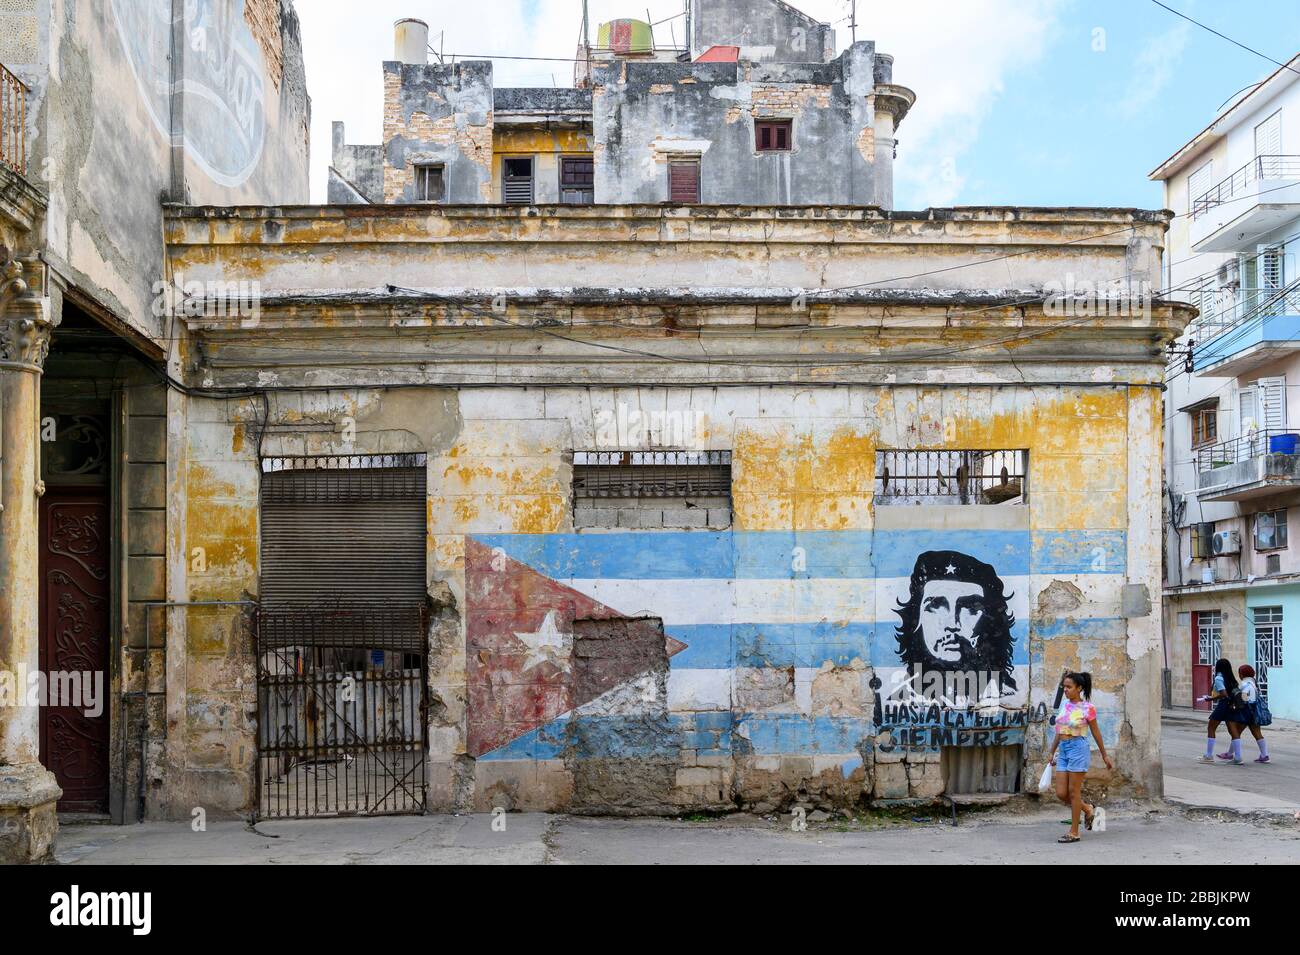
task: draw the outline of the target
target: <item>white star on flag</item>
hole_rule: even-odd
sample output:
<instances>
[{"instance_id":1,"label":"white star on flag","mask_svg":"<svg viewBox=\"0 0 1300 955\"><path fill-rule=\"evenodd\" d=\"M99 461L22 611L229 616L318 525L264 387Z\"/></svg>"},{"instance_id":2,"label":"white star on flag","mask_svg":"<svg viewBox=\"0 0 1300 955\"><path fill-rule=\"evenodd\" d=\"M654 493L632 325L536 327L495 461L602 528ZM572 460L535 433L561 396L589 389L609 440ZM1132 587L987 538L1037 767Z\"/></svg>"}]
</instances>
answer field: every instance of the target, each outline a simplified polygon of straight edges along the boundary
<instances>
[{"instance_id":1,"label":"white star on flag","mask_svg":"<svg viewBox=\"0 0 1300 955\"><path fill-rule=\"evenodd\" d=\"M524 670L530 669L545 661L562 667L562 662L556 660L557 655L562 658L567 656L568 640L569 635L559 629L555 620L555 610L550 610L535 633L514 633L515 637L522 641L528 649L528 655L523 665Z\"/></svg>"},{"instance_id":2,"label":"white star on flag","mask_svg":"<svg viewBox=\"0 0 1300 955\"><path fill-rule=\"evenodd\" d=\"M954 574L956 569L955 566L950 563L945 568L945 572L948 576Z\"/></svg>"}]
</instances>

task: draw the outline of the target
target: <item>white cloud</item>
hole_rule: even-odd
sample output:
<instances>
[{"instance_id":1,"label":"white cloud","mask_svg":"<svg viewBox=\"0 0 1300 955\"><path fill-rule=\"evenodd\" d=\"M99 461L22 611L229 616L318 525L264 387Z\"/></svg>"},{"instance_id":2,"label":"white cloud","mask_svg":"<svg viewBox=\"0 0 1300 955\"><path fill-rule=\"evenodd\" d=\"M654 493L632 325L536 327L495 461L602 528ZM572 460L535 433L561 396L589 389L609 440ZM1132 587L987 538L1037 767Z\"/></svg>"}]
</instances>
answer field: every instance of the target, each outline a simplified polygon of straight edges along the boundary
<instances>
[{"instance_id":1,"label":"white cloud","mask_svg":"<svg viewBox=\"0 0 1300 955\"><path fill-rule=\"evenodd\" d=\"M1176 24L1168 30L1153 37L1139 52L1134 60L1133 71L1127 90L1117 104L1118 111L1126 117L1131 118L1139 115L1154 104L1172 78L1174 70L1180 60L1188 42L1191 25L1184 21Z\"/></svg>"},{"instance_id":2,"label":"white cloud","mask_svg":"<svg viewBox=\"0 0 1300 955\"><path fill-rule=\"evenodd\" d=\"M918 103L901 128L895 199L901 208L958 202L965 182L961 160L976 141L982 123L1012 73L1037 61L1050 41L1063 0L986 0L978 4L936 0L911 0L906 4L858 4L858 38L875 40L878 49L895 57L894 81L917 91ZM331 120L344 120L349 143L378 143L382 119L381 61L392 58L392 23L402 16L417 16L430 24L432 45L460 55L502 54L558 60L496 60L495 72L498 85L571 86L572 65L562 61L575 53L582 9L577 0L477 0L465 4L414 0L297 0L312 98L312 199L322 202L329 160ZM644 6L657 21L681 13L682 0L589 0L592 37L599 22L621 16L645 16ZM850 43L846 0L795 0L795 7L835 26L838 51ZM658 43L683 42L681 17L655 27Z\"/></svg>"}]
</instances>

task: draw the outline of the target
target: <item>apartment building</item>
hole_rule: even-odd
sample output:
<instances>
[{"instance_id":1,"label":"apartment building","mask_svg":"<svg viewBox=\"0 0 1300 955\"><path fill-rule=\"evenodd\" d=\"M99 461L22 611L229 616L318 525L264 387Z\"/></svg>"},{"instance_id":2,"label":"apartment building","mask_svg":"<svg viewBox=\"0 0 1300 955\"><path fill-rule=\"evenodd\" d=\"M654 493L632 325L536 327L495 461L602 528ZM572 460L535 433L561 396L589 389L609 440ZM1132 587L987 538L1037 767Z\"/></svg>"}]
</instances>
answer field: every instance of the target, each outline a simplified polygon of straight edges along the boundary
<instances>
[{"instance_id":1,"label":"apartment building","mask_svg":"<svg viewBox=\"0 0 1300 955\"><path fill-rule=\"evenodd\" d=\"M1166 206L1178 214L1169 231L1163 279L1172 297L1198 306L1199 315L1171 355L1165 407L1166 486L1165 649L1169 699L1174 705L1208 707L1197 699L1209 692L1213 664L1223 655L1235 664L1251 663L1276 715L1300 719L1300 539L1300 456L1295 439L1300 429L1300 149L1300 61L1299 57L1223 106L1214 120L1150 174L1165 185Z\"/></svg>"}]
</instances>

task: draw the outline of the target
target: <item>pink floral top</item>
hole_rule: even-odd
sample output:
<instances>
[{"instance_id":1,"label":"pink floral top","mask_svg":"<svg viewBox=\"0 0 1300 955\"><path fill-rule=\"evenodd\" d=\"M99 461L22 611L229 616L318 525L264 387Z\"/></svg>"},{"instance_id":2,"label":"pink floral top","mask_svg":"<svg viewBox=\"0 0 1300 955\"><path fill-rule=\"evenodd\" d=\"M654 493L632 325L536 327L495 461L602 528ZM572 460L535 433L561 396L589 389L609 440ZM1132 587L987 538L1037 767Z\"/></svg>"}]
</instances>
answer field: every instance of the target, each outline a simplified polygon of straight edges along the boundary
<instances>
[{"instance_id":1,"label":"pink floral top","mask_svg":"<svg viewBox=\"0 0 1300 955\"><path fill-rule=\"evenodd\" d=\"M1074 736L1083 737L1088 735L1090 731L1088 724L1096 721L1096 711L1094 706L1090 701L1083 700L1077 703L1066 701L1055 720L1058 734L1063 737L1070 737Z\"/></svg>"}]
</instances>

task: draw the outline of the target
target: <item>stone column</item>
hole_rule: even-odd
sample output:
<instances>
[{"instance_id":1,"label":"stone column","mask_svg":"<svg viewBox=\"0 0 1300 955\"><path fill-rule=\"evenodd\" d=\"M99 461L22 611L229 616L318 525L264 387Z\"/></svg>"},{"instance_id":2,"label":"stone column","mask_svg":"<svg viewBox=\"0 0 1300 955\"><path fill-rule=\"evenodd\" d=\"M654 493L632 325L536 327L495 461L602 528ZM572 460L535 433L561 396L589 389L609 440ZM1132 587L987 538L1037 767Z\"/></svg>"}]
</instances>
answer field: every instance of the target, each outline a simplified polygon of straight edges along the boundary
<instances>
[{"instance_id":1,"label":"stone column","mask_svg":"<svg viewBox=\"0 0 1300 955\"><path fill-rule=\"evenodd\" d=\"M56 802L61 793L53 775L39 763L39 707L27 705L28 675L39 672L38 497L40 493L38 443L40 378L52 328L47 297L30 292L21 265L0 248L0 578L0 863L42 862L51 858L57 829Z\"/></svg>"}]
</instances>

